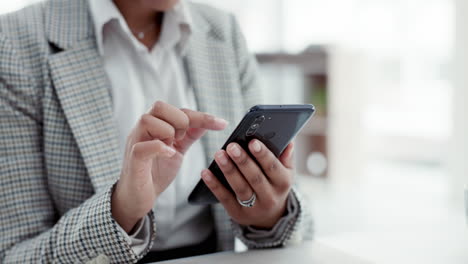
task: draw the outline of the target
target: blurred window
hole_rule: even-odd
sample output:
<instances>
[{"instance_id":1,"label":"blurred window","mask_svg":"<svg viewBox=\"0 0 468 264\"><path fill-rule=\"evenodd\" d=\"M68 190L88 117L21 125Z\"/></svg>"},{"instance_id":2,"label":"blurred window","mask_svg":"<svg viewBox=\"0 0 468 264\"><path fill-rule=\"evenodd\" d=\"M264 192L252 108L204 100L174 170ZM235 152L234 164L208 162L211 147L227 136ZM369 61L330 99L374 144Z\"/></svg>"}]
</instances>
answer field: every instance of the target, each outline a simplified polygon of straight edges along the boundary
<instances>
[{"instance_id":1,"label":"blurred window","mask_svg":"<svg viewBox=\"0 0 468 264\"><path fill-rule=\"evenodd\" d=\"M350 53L359 54L361 62L357 64L348 60L349 65L341 65L340 67L355 67L365 64L365 68L359 70L359 87L353 87L351 80L348 88L356 91L363 105L361 106L362 134L366 135L367 145L371 153L406 159L420 159L439 162L446 142L451 133L451 116L450 107L452 88L450 78L451 53L454 40L454 0L251 0L247 1L229 0L197 0L228 10L236 14L245 33L249 45L254 52L300 52L309 45L329 45L343 48Z\"/></svg>"}]
</instances>

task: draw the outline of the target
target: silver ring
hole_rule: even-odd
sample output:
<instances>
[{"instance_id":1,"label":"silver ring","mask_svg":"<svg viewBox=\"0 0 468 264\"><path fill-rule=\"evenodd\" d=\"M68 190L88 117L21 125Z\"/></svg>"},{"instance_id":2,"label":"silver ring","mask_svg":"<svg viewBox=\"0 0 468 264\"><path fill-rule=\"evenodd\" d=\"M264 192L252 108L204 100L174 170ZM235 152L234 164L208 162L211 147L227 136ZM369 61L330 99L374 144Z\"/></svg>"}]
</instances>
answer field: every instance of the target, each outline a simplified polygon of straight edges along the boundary
<instances>
[{"instance_id":1,"label":"silver ring","mask_svg":"<svg viewBox=\"0 0 468 264\"><path fill-rule=\"evenodd\" d=\"M251 197L248 200L242 201L238 198L237 199L238 202L241 206L246 207L250 207L254 206L254 205L256 201L256 195L254 192Z\"/></svg>"}]
</instances>

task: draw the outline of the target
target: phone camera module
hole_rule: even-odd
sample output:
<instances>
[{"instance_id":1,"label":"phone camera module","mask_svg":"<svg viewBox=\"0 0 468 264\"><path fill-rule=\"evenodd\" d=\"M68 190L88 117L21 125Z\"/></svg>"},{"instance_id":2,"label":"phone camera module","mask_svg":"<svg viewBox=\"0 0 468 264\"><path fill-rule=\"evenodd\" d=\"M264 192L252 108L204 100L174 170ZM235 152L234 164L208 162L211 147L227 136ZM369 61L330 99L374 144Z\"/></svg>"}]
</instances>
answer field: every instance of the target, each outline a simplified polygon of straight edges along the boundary
<instances>
[{"instance_id":1,"label":"phone camera module","mask_svg":"<svg viewBox=\"0 0 468 264\"><path fill-rule=\"evenodd\" d=\"M246 136L250 136L254 135L256 131L254 130L250 130L250 129L246 132Z\"/></svg>"},{"instance_id":2,"label":"phone camera module","mask_svg":"<svg viewBox=\"0 0 468 264\"><path fill-rule=\"evenodd\" d=\"M258 116L260 117L256 117L254 121L250 126L246 133L246 136L251 136L255 134L258 129L265 119L265 116Z\"/></svg>"},{"instance_id":3,"label":"phone camera module","mask_svg":"<svg viewBox=\"0 0 468 264\"><path fill-rule=\"evenodd\" d=\"M257 123L253 123L249 128L246 133L246 136L251 136L255 134L260 125Z\"/></svg>"},{"instance_id":4,"label":"phone camera module","mask_svg":"<svg viewBox=\"0 0 468 264\"><path fill-rule=\"evenodd\" d=\"M259 126L261 126L257 123L253 123L255 124L252 124L250 128L254 130L258 129Z\"/></svg>"}]
</instances>

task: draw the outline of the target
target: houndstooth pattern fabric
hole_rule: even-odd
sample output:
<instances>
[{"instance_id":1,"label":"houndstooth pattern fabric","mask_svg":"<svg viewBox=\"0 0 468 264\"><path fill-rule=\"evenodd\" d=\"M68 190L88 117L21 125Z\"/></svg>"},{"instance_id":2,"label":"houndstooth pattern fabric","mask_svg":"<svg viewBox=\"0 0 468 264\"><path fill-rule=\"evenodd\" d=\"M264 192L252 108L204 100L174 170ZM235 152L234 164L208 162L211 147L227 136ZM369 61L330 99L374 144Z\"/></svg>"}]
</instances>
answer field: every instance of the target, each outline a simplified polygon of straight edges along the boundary
<instances>
[{"instance_id":1,"label":"houndstooth pattern fabric","mask_svg":"<svg viewBox=\"0 0 468 264\"><path fill-rule=\"evenodd\" d=\"M110 88L95 41L92 23L86 0L50 0L0 17L0 263L83 263L103 255L113 263L134 263L144 255L135 255L120 232L111 214L110 200L114 184L119 177L121 160L118 154ZM255 60L248 53L238 26L232 16L201 4L190 4L195 26L185 60L186 72L193 87L200 110L220 116L231 122L225 132L210 132L202 139L209 162L249 106L260 103ZM311 218L300 201L300 213L277 240L259 243L241 238L251 248L285 245L310 234ZM219 250L233 250L234 233L243 236L241 232L234 232L228 216L220 205L215 205L212 210L217 230ZM154 224L154 217L151 211L150 216Z\"/></svg>"}]
</instances>

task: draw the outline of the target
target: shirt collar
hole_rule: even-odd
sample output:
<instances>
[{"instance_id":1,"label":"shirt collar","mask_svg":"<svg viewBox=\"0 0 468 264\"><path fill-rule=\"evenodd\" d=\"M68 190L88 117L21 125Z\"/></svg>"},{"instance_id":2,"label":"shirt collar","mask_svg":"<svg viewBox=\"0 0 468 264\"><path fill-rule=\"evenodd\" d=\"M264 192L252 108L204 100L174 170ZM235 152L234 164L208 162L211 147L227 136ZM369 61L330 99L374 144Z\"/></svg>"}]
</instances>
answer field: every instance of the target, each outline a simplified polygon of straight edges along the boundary
<instances>
[{"instance_id":1,"label":"shirt collar","mask_svg":"<svg viewBox=\"0 0 468 264\"><path fill-rule=\"evenodd\" d=\"M180 53L184 55L186 48L189 37L192 33L193 23L192 17L188 8L184 0L179 0L177 4L165 13L160 37L158 43L159 44L166 48L175 46ZM93 21L97 45L99 53L103 56L104 42L104 27L109 23L115 20L124 32L135 41L137 41L133 35L122 15L112 0L88 0L91 14Z\"/></svg>"}]
</instances>

